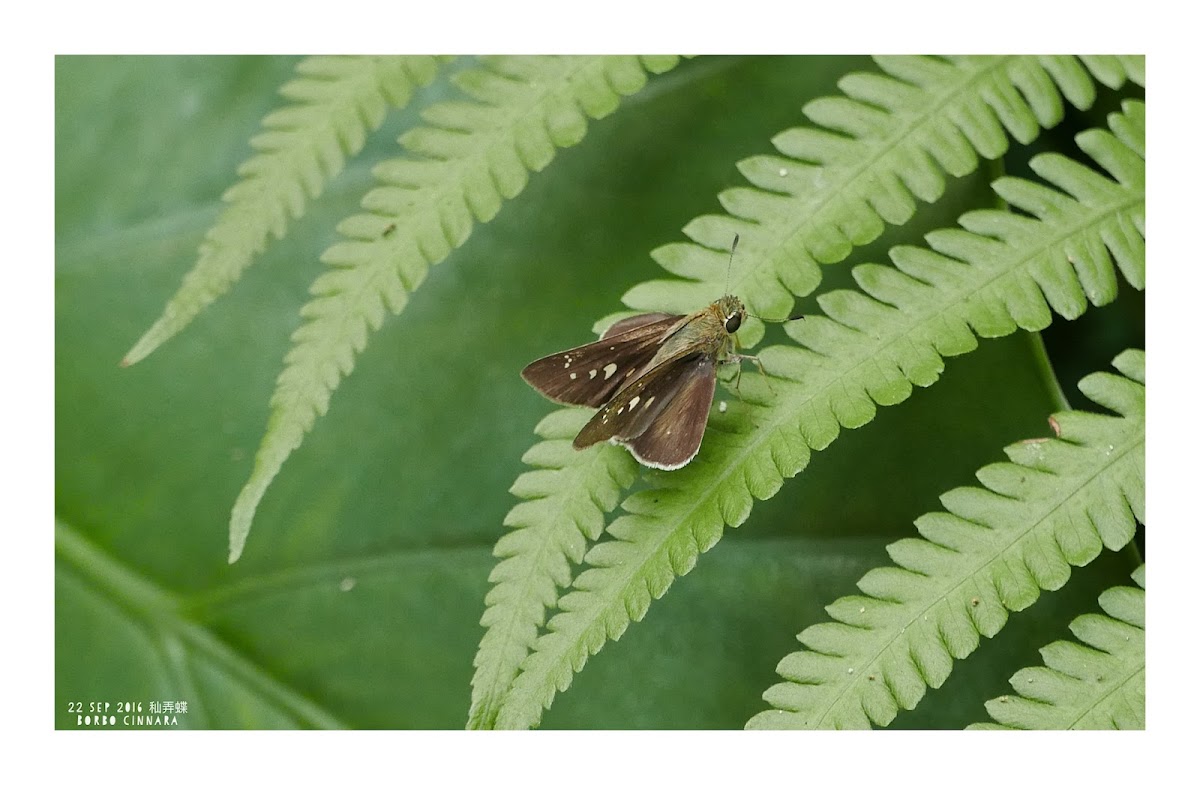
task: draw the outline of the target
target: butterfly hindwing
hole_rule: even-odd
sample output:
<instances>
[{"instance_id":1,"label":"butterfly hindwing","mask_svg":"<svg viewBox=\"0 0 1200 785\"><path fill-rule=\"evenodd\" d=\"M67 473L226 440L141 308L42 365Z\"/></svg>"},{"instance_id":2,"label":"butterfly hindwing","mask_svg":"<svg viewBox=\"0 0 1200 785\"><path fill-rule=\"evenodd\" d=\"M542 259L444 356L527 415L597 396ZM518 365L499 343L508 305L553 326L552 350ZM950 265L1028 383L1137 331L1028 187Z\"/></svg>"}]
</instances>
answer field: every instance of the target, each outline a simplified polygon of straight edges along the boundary
<instances>
[{"instance_id":1,"label":"butterfly hindwing","mask_svg":"<svg viewBox=\"0 0 1200 785\"><path fill-rule=\"evenodd\" d=\"M622 385L644 371L657 352L663 340L681 317L664 314L643 314L619 321L609 328L600 340L541 358L526 366L521 375L531 386L550 399L560 403L598 407L609 401Z\"/></svg>"},{"instance_id":2,"label":"butterfly hindwing","mask_svg":"<svg viewBox=\"0 0 1200 785\"><path fill-rule=\"evenodd\" d=\"M657 365L625 387L586 424L573 443L577 450L610 439L625 444L643 464L661 468L679 468L695 455L704 431L715 388L715 362L709 354L697 353L692 355L669 359Z\"/></svg>"},{"instance_id":3,"label":"butterfly hindwing","mask_svg":"<svg viewBox=\"0 0 1200 785\"><path fill-rule=\"evenodd\" d=\"M708 420L716 385L715 362L711 356L704 355L689 365L686 374L677 381L677 391L665 407L639 435L630 439L618 438L633 454L640 463L655 468L667 470L677 469L690 462L698 452Z\"/></svg>"}]
</instances>

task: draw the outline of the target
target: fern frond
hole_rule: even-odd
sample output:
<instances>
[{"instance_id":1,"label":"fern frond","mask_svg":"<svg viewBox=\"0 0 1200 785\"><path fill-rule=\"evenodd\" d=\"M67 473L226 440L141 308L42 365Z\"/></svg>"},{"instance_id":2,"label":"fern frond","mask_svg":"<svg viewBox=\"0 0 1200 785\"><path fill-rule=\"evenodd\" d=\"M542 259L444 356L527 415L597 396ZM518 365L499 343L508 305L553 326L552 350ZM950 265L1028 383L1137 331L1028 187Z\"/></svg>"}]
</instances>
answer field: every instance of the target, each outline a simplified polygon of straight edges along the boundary
<instances>
[{"instance_id":1,"label":"fern frond","mask_svg":"<svg viewBox=\"0 0 1200 785\"><path fill-rule=\"evenodd\" d=\"M1099 603L1107 615L1089 614L1077 617L1069 628L1084 645L1060 640L1040 649L1046 666L1021 669L1009 680L1019 695L1001 697L987 702L988 713L1000 724L978 723L971 725L970 729L1145 729L1145 568L1143 564L1132 575L1139 588L1122 586L1109 589L1100 596Z\"/></svg>"},{"instance_id":2,"label":"fern frond","mask_svg":"<svg viewBox=\"0 0 1200 785\"><path fill-rule=\"evenodd\" d=\"M1071 565L1082 566L1096 557L1103 547L1119 549L1131 540L1138 520L1144 520L1144 354L1129 350L1115 362L1129 377L1100 373L1085 378L1079 387L1093 400L1115 408L1120 417L1065 411L1054 416L1061 433L1057 439L1032 439L1006 448L1011 462L987 466L976 474L984 487L957 488L941 497L947 511L923 515L915 524L924 539L903 539L887 548L896 566L871 570L857 585L866 595L842 597L826 608L835 621L811 626L797 637L808 648L784 657L776 671L786 679L763 695L776 709L752 717L748 728L861 728L888 725L901 708L912 709L924 695L927 685L937 688L949 677L955 659L963 659L977 648L981 636L993 637L1004 625L1010 611L1021 611L1034 603L1042 590L1056 590L1068 581Z\"/></svg>"},{"instance_id":3,"label":"fern frond","mask_svg":"<svg viewBox=\"0 0 1200 785\"><path fill-rule=\"evenodd\" d=\"M333 391L353 367L356 355L364 349L370 332L379 328L387 312L399 313L428 270L466 240L475 222L491 220L505 201L523 191L530 171L540 171L554 158L557 148L574 145L583 138L589 117L600 118L616 110L620 97L642 89L649 73L660 73L676 66L676 57L529 57L487 58L485 67L458 73L454 81L473 101L439 103L422 113L428 125L406 133L400 140L413 157L383 162L374 171L382 185L368 193L362 202L368 212L345 219L337 229L348 240L332 246L321 257L332 269L318 277L311 290L314 298L302 308L303 324L296 330L271 402L271 415L251 475L234 505L230 525L230 562L239 558L257 505L288 455L297 447L318 416L324 414Z\"/></svg>"},{"instance_id":4,"label":"fern frond","mask_svg":"<svg viewBox=\"0 0 1200 785\"><path fill-rule=\"evenodd\" d=\"M603 531L606 513L611 512L637 476L636 462L625 449L609 446L582 452L575 450L570 443L592 414L582 409L559 409L543 419L535 432L545 440L527 451L522 461L535 468L520 475L511 492L525 501L516 505L505 518L504 524L515 529L498 540L493 553L500 561L488 579L495 584L486 597L482 625L487 628L474 662L473 692L468 728L477 729L492 727L501 702L544 621L546 609L556 605L559 590L571 584L572 564L580 564L589 543L597 539Z\"/></svg>"},{"instance_id":5,"label":"fern frond","mask_svg":"<svg viewBox=\"0 0 1200 785\"><path fill-rule=\"evenodd\" d=\"M311 57L296 65L297 78L284 85L280 92L292 104L267 115L262 122L265 131L249 142L258 154L238 166L239 181L222 195L226 206L200 246L198 260L160 316L121 361L126 366L139 361L186 326L204 308L228 290L266 246L269 234L280 240L287 231L288 220L301 217L308 201L318 197L328 182L343 170L345 159L361 151L370 132L380 128L389 107L401 107L408 103L414 89L431 81L437 70L436 59L428 56L393 56L385 57Z\"/></svg>"},{"instance_id":6,"label":"fern frond","mask_svg":"<svg viewBox=\"0 0 1200 785\"><path fill-rule=\"evenodd\" d=\"M1014 204L1037 219L991 209L965 214L961 221L966 230L944 230L927 237L935 249L897 248L892 253L896 268L864 264L853 271L864 292L838 291L817 298L825 314L787 325L787 333L805 348L770 346L758 355L772 377L770 389L753 374L741 379L743 404L731 403L727 414L712 416L701 452L691 464L676 472L651 474L658 487L630 496L623 505L628 513L609 526L613 540L596 545L584 559L591 568L580 575L525 662L497 720L501 727L526 727L536 724L556 693L566 688L588 657L644 615L652 598L658 598L722 537L724 527L741 525L756 499L767 499L806 465L812 450L821 450L836 438L841 427L856 428L874 419L876 405L892 405L907 399L914 385L929 386L942 374L944 357L973 351L977 336L1000 337L1020 328L1039 331L1051 321L1051 309L1070 316L1116 295L1113 260L1135 286L1144 279L1144 167L1135 151L1108 132L1091 130L1077 139L1111 169L1115 181L1057 155L1035 157L1034 168L1066 192L1009 177L995 184ZM1144 106L1130 101L1120 122L1144 138Z\"/></svg>"},{"instance_id":7,"label":"fern frond","mask_svg":"<svg viewBox=\"0 0 1200 785\"><path fill-rule=\"evenodd\" d=\"M692 242L668 244L657 249L652 256L667 270L683 279L652 281L633 287L622 300L636 310L686 313L708 304L725 290L727 249L735 232L742 236L729 290L739 294L751 312L778 319L788 316L795 297L811 294L821 279L818 265L839 262L854 248L877 239L886 223L903 224L915 213L917 199L932 203L943 194L947 174L958 178L977 169L979 157L995 160L1008 149L1008 134L1025 144L1044 128L1057 124L1063 116L1063 97L1076 107L1086 108L1095 101L1095 84L1077 59L1068 56L936 57L878 57L877 62L887 75L857 73L838 82L845 95L816 99L803 108L817 128L792 128L772 139L780 155L756 156L740 162L739 169L753 187L730 188L719 195L728 215L703 215L683 228ZM1097 60L1109 77L1120 73L1121 61ZM753 345L761 335L761 325L752 322L744 341Z\"/></svg>"}]
</instances>

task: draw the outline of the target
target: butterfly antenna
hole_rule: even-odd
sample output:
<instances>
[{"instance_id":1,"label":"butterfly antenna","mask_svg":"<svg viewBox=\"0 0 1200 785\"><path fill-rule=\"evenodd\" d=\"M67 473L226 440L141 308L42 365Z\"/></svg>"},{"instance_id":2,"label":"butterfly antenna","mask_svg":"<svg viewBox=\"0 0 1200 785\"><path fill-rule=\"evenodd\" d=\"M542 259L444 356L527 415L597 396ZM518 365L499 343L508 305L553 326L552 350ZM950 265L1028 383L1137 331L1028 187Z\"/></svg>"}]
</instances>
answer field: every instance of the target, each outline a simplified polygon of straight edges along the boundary
<instances>
[{"instance_id":1,"label":"butterfly antenna","mask_svg":"<svg viewBox=\"0 0 1200 785\"><path fill-rule=\"evenodd\" d=\"M724 295L729 295L732 265L734 256L740 237L739 235L735 233L731 247L729 261L727 267L727 277Z\"/></svg>"},{"instance_id":2,"label":"butterfly antenna","mask_svg":"<svg viewBox=\"0 0 1200 785\"><path fill-rule=\"evenodd\" d=\"M760 316L749 311L746 311L747 315L751 316L764 322L775 323L785 323L797 320L801 320L806 317L802 314L795 314L783 319L777 319Z\"/></svg>"},{"instance_id":3,"label":"butterfly antenna","mask_svg":"<svg viewBox=\"0 0 1200 785\"><path fill-rule=\"evenodd\" d=\"M727 277L725 291L726 296L729 292L732 266L734 255L740 239L739 235L735 233L731 246L729 262L727 268ZM747 311L746 313L765 322L780 323L784 323L805 318L802 314L796 314L784 319L773 319L762 317Z\"/></svg>"}]
</instances>

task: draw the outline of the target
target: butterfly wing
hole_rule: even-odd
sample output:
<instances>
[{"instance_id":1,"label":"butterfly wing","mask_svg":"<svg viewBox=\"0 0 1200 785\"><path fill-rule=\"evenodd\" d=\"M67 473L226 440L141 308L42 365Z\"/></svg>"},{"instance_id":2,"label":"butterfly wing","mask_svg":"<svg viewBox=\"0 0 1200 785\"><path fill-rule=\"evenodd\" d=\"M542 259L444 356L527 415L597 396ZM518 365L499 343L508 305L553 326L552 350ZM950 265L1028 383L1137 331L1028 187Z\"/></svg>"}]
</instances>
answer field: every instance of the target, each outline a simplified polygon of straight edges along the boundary
<instances>
[{"instance_id":1,"label":"butterfly wing","mask_svg":"<svg viewBox=\"0 0 1200 785\"><path fill-rule=\"evenodd\" d=\"M621 440L640 463L655 468L666 470L678 469L691 461L699 451L714 396L716 380L715 362L710 356L704 356L689 368L689 372L679 383L679 390L663 411L652 421L643 433L630 440Z\"/></svg>"},{"instance_id":2,"label":"butterfly wing","mask_svg":"<svg viewBox=\"0 0 1200 785\"><path fill-rule=\"evenodd\" d=\"M657 468L675 469L689 462L699 449L715 389L715 361L709 354L697 353L689 356L670 359L657 365L625 387L591 419L575 439L574 445L578 450L609 439L625 445L642 464Z\"/></svg>"},{"instance_id":3,"label":"butterfly wing","mask_svg":"<svg viewBox=\"0 0 1200 785\"><path fill-rule=\"evenodd\" d=\"M667 319L677 321L680 317L664 313L653 312L649 313L639 314L619 320L611 325L602 335L601 340L656 322Z\"/></svg>"},{"instance_id":4,"label":"butterfly wing","mask_svg":"<svg viewBox=\"0 0 1200 785\"><path fill-rule=\"evenodd\" d=\"M552 400L560 403L598 407L608 401L625 382L643 372L674 325L683 317L665 314L642 314L616 322L598 341L541 358L526 366L520 374L537 391Z\"/></svg>"}]
</instances>

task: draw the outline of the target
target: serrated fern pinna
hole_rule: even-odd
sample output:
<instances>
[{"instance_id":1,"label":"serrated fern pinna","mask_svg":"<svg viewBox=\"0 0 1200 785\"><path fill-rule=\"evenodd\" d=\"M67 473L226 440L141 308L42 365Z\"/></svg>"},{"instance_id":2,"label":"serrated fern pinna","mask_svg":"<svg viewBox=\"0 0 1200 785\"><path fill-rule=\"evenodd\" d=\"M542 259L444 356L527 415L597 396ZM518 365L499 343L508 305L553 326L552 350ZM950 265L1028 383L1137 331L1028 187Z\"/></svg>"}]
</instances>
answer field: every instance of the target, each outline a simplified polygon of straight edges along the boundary
<instances>
[{"instance_id":1,"label":"serrated fern pinna","mask_svg":"<svg viewBox=\"0 0 1200 785\"><path fill-rule=\"evenodd\" d=\"M1077 142L1110 176L1053 153L1033 159L1033 169L1056 187L1005 177L994 183L996 192L1027 216L998 209L970 212L960 217L962 227L928 234L929 248L897 247L891 253L894 266L860 265L853 272L862 291L833 291L817 298L825 315L790 324L786 330L800 347L770 346L758 355L773 377L768 384L748 377L741 385L743 403L731 403L728 415L714 418L698 459L680 472L651 474L651 487L624 499L623 513L581 560L588 566L566 583L556 534L502 542L484 624L489 627L478 653L472 726L490 726L488 711L500 700L495 727L530 727L606 640L615 639L721 538L724 527L741 525L756 499L767 499L837 437L840 427L858 428L874 418L876 405L894 405L908 398L914 386L932 385L944 370L943 357L973 351L979 336L990 338L1048 326L1055 311L1069 319L1115 298L1117 270L1137 289L1144 285L1144 106L1130 101L1106 129L1081 133ZM1027 137L1037 129L1035 105L1049 124L1062 113L1049 72L1089 103L1094 95L1072 78L1085 76L1073 61L1008 58L951 62L883 61L898 71L923 67L953 76L961 69L981 69L957 89L994 98L996 79L1021 80L1036 99L1027 105L1010 83L1006 101L964 100L971 112L944 96L928 104L905 100L915 85L898 83L890 102L879 95L891 81L872 78L874 106L840 99L813 112L826 125L859 137L859 153L821 154L820 149L852 146L855 141L816 130L793 134L815 145L802 159L756 161L749 168L788 177L798 170L817 183L812 163L824 161L833 173L817 196L795 189L815 203L840 201L848 182L884 182L904 195L911 183L926 183L925 193L935 199L941 181L934 158L921 148L919 129L937 128L948 149L962 149L968 140L994 138L976 129L999 128L997 114ZM730 216L696 219L686 230L700 245L668 246L654 255L670 270L695 280L645 283L630 292L625 304L647 311L682 311L713 296L720 276L717 250L733 232L743 232L755 272L736 283L753 311L786 314L793 294L805 294L816 285L809 254L781 249L780 238L829 237L822 261L835 261L880 232L879 216L896 215L866 198L817 221L813 210L781 209L786 197L755 192L758 204L776 207L755 212L756 225ZM917 103L933 115L921 123L910 120L897 132L911 147L887 136L886 105L909 107ZM559 530L590 531L577 511L559 511ZM539 469L541 499L569 493ZM582 488L604 476L573 473L565 481ZM532 625L556 606L541 635L529 643ZM743 188L722 199L727 206L750 203ZM1043 73L1041 93L1030 87L1029 72ZM585 515L602 515L607 507L596 503ZM497 674L515 674L502 699L505 686ZM555 570L538 569L554 553ZM546 593L551 585L567 590L561 597ZM793 266L777 266L775 258L796 259ZM847 80L858 91L863 80Z\"/></svg>"}]
</instances>

